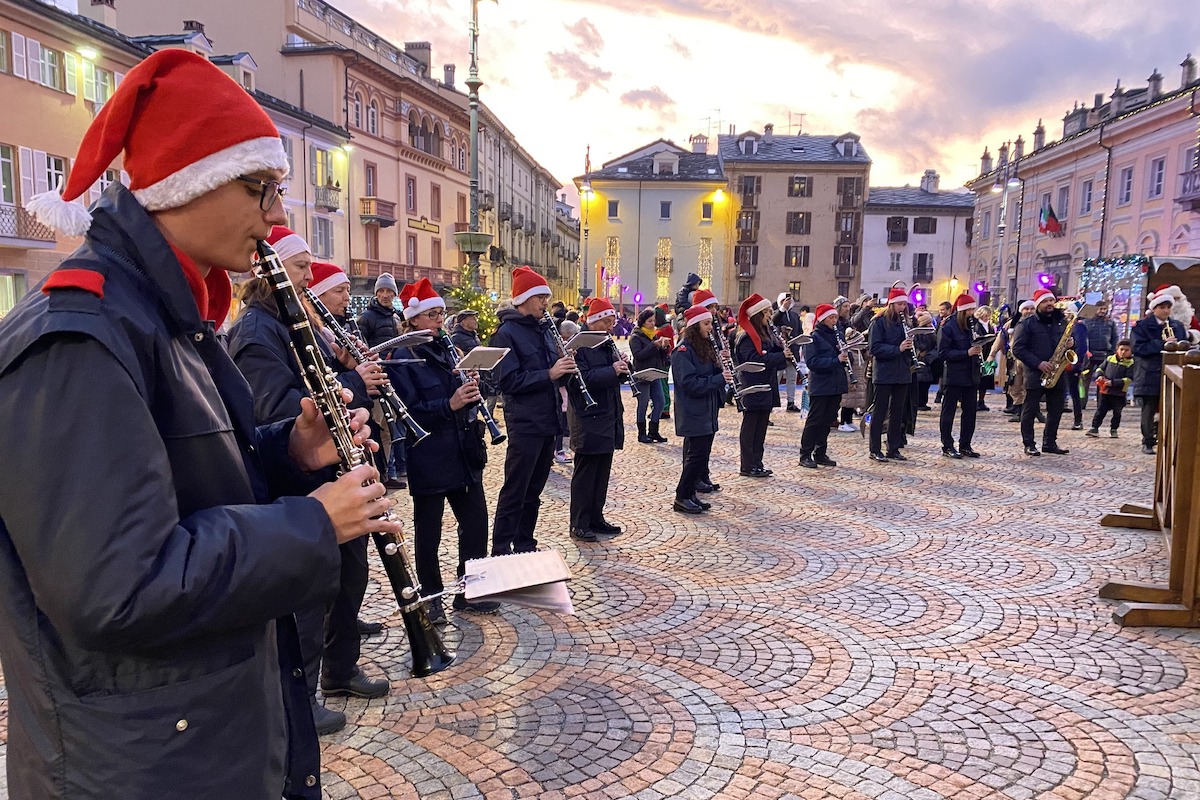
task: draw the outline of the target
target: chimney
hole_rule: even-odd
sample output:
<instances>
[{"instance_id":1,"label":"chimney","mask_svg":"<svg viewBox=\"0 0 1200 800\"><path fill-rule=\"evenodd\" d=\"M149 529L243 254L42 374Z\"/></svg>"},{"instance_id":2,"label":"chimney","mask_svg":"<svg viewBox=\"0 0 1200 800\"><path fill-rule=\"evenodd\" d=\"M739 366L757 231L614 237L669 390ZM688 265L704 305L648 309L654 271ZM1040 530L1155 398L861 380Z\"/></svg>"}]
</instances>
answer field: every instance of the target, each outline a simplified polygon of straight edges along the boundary
<instances>
[{"instance_id":1,"label":"chimney","mask_svg":"<svg viewBox=\"0 0 1200 800\"><path fill-rule=\"evenodd\" d=\"M1155 68L1152 74L1148 79L1149 94L1151 100L1157 99L1163 94L1162 87L1163 79L1163 75Z\"/></svg>"},{"instance_id":2,"label":"chimney","mask_svg":"<svg viewBox=\"0 0 1200 800\"><path fill-rule=\"evenodd\" d=\"M993 170L993 158L985 145L985 150L981 158L981 169L980 174L985 175L989 173Z\"/></svg>"},{"instance_id":3,"label":"chimney","mask_svg":"<svg viewBox=\"0 0 1200 800\"><path fill-rule=\"evenodd\" d=\"M1093 109L1099 110L1104 102L1104 95L1101 93L1096 93L1094 97L1094 104Z\"/></svg>"},{"instance_id":4,"label":"chimney","mask_svg":"<svg viewBox=\"0 0 1200 800\"><path fill-rule=\"evenodd\" d=\"M1185 88L1196 81L1196 60L1189 53L1181 64L1182 71L1181 88Z\"/></svg>"},{"instance_id":5,"label":"chimney","mask_svg":"<svg viewBox=\"0 0 1200 800\"><path fill-rule=\"evenodd\" d=\"M920 184L921 189L929 193L938 193L939 189L939 183L940 177L937 172L931 169L927 169L922 176Z\"/></svg>"},{"instance_id":6,"label":"chimney","mask_svg":"<svg viewBox=\"0 0 1200 800\"><path fill-rule=\"evenodd\" d=\"M183 25L183 30L186 32L197 32L201 34L205 34L205 26L201 23L195 20L184 20Z\"/></svg>"},{"instance_id":7,"label":"chimney","mask_svg":"<svg viewBox=\"0 0 1200 800\"><path fill-rule=\"evenodd\" d=\"M1014 143L1013 160L1020 160L1024 155L1024 137L1018 136Z\"/></svg>"},{"instance_id":8,"label":"chimney","mask_svg":"<svg viewBox=\"0 0 1200 800\"><path fill-rule=\"evenodd\" d=\"M1038 125L1034 132L1034 151L1042 149L1046 143L1046 131L1041 119L1039 119Z\"/></svg>"},{"instance_id":9,"label":"chimney","mask_svg":"<svg viewBox=\"0 0 1200 800\"><path fill-rule=\"evenodd\" d=\"M1110 118L1118 116L1124 111L1125 99L1125 91L1118 80L1111 98L1112 102L1110 109Z\"/></svg>"},{"instance_id":10,"label":"chimney","mask_svg":"<svg viewBox=\"0 0 1200 800\"><path fill-rule=\"evenodd\" d=\"M443 85L449 88L454 88L455 84L455 74L456 68L455 64L445 64L443 68L444 70L444 74Z\"/></svg>"},{"instance_id":11,"label":"chimney","mask_svg":"<svg viewBox=\"0 0 1200 800\"><path fill-rule=\"evenodd\" d=\"M998 167L1005 167L1009 162L1009 146L1007 142L1000 146L998 153Z\"/></svg>"},{"instance_id":12,"label":"chimney","mask_svg":"<svg viewBox=\"0 0 1200 800\"><path fill-rule=\"evenodd\" d=\"M79 13L110 28L116 28L117 22L117 14L115 6L115 0L80 0L79 5Z\"/></svg>"},{"instance_id":13,"label":"chimney","mask_svg":"<svg viewBox=\"0 0 1200 800\"><path fill-rule=\"evenodd\" d=\"M428 75L431 64L431 43L427 41L419 42L405 42L404 49L406 55L420 63L422 75Z\"/></svg>"},{"instance_id":14,"label":"chimney","mask_svg":"<svg viewBox=\"0 0 1200 800\"><path fill-rule=\"evenodd\" d=\"M696 134L690 137L690 142L692 146L692 152L698 154L706 154L707 152L709 139L706 134Z\"/></svg>"},{"instance_id":15,"label":"chimney","mask_svg":"<svg viewBox=\"0 0 1200 800\"><path fill-rule=\"evenodd\" d=\"M769 123L764 126L764 139L763 137L764 144L772 144L774 140L774 125Z\"/></svg>"}]
</instances>

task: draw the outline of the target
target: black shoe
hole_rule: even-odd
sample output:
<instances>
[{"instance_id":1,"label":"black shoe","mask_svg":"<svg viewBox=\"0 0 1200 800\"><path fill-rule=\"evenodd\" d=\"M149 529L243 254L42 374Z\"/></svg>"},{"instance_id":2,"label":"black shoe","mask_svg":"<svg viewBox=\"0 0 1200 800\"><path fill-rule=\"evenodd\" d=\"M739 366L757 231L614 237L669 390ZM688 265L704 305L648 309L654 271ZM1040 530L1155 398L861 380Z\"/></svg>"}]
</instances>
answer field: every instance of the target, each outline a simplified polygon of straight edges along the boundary
<instances>
[{"instance_id":1,"label":"black shoe","mask_svg":"<svg viewBox=\"0 0 1200 800\"><path fill-rule=\"evenodd\" d=\"M345 727L347 721L344 713L327 708L317 702L315 698L310 699L311 710L316 731L319 736L335 733Z\"/></svg>"},{"instance_id":2,"label":"black shoe","mask_svg":"<svg viewBox=\"0 0 1200 800\"><path fill-rule=\"evenodd\" d=\"M811 455L802 455L799 461L799 466L811 469L818 469L818 463L813 459Z\"/></svg>"},{"instance_id":3,"label":"black shoe","mask_svg":"<svg viewBox=\"0 0 1200 800\"><path fill-rule=\"evenodd\" d=\"M703 513L703 508L694 502L689 498L681 500L677 498L673 504L673 510L688 514L699 514Z\"/></svg>"},{"instance_id":4,"label":"black shoe","mask_svg":"<svg viewBox=\"0 0 1200 800\"><path fill-rule=\"evenodd\" d=\"M459 594L454 596L452 603L453 609L457 612L466 612L484 614L497 614L501 607L501 603L497 601L484 600L468 601L463 595Z\"/></svg>"},{"instance_id":5,"label":"black shoe","mask_svg":"<svg viewBox=\"0 0 1200 800\"><path fill-rule=\"evenodd\" d=\"M775 423L773 421L769 420L767 422L767 426L770 427L774 427L775 425Z\"/></svg>"},{"instance_id":6,"label":"black shoe","mask_svg":"<svg viewBox=\"0 0 1200 800\"><path fill-rule=\"evenodd\" d=\"M395 477L389 477L384 482L385 489L394 490L407 488L407 482L405 478Z\"/></svg>"},{"instance_id":7,"label":"black shoe","mask_svg":"<svg viewBox=\"0 0 1200 800\"><path fill-rule=\"evenodd\" d=\"M818 465L828 467L836 467L838 462L828 457L825 453L820 455L814 456L814 460Z\"/></svg>"},{"instance_id":8,"label":"black shoe","mask_svg":"<svg viewBox=\"0 0 1200 800\"><path fill-rule=\"evenodd\" d=\"M1083 429L1083 424L1080 422L1076 422L1072 424L1071 430L1076 431Z\"/></svg>"},{"instance_id":9,"label":"black shoe","mask_svg":"<svg viewBox=\"0 0 1200 800\"><path fill-rule=\"evenodd\" d=\"M928 412L934 410L929 406L927 405L917 406L917 411Z\"/></svg>"},{"instance_id":10,"label":"black shoe","mask_svg":"<svg viewBox=\"0 0 1200 800\"><path fill-rule=\"evenodd\" d=\"M648 426L648 438L651 443L665 443L669 440L660 434L660 425L658 421L651 421Z\"/></svg>"},{"instance_id":11,"label":"black shoe","mask_svg":"<svg viewBox=\"0 0 1200 800\"><path fill-rule=\"evenodd\" d=\"M907 457L903 456L901 452L897 450L898 451L890 451L886 453L886 457L890 460L902 461L908 461Z\"/></svg>"},{"instance_id":12,"label":"black shoe","mask_svg":"<svg viewBox=\"0 0 1200 800\"><path fill-rule=\"evenodd\" d=\"M1069 453L1069 449L1060 447L1055 443L1050 444L1043 444L1042 448L1042 452L1052 454L1065 455Z\"/></svg>"},{"instance_id":13,"label":"black shoe","mask_svg":"<svg viewBox=\"0 0 1200 800\"><path fill-rule=\"evenodd\" d=\"M701 481L696 484L696 491L704 493L711 493L716 491L718 487L716 485L703 481Z\"/></svg>"},{"instance_id":14,"label":"black shoe","mask_svg":"<svg viewBox=\"0 0 1200 800\"><path fill-rule=\"evenodd\" d=\"M386 679L372 679L366 676L360 668L356 668L354 674L347 680L335 681L324 675L321 680L321 686L322 694L327 697L340 696L353 696L368 699L383 697L389 693L390 685Z\"/></svg>"},{"instance_id":15,"label":"black shoe","mask_svg":"<svg viewBox=\"0 0 1200 800\"><path fill-rule=\"evenodd\" d=\"M712 508L712 504L699 499L697 495L693 495L690 499L694 503L700 507L703 511L707 511Z\"/></svg>"},{"instance_id":16,"label":"black shoe","mask_svg":"<svg viewBox=\"0 0 1200 800\"><path fill-rule=\"evenodd\" d=\"M789 403L786 407L786 412L798 413L802 410L793 403Z\"/></svg>"},{"instance_id":17,"label":"black shoe","mask_svg":"<svg viewBox=\"0 0 1200 800\"><path fill-rule=\"evenodd\" d=\"M1141 451L1143 454L1154 455L1156 454L1155 446L1143 445Z\"/></svg>"},{"instance_id":18,"label":"black shoe","mask_svg":"<svg viewBox=\"0 0 1200 800\"><path fill-rule=\"evenodd\" d=\"M1099 438L1099 432L1097 428L1090 428L1084 435L1091 438Z\"/></svg>"},{"instance_id":19,"label":"black shoe","mask_svg":"<svg viewBox=\"0 0 1200 800\"><path fill-rule=\"evenodd\" d=\"M983 403L978 403L976 410L980 412L988 412L991 410Z\"/></svg>"},{"instance_id":20,"label":"black shoe","mask_svg":"<svg viewBox=\"0 0 1200 800\"><path fill-rule=\"evenodd\" d=\"M361 637L369 637L378 634L382 629L382 624L378 622L368 622L358 619L357 622L357 628Z\"/></svg>"},{"instance_id":21,"label":"black shoe","mask_svg":"<svg viewBox=\"0 0 1200 800\"><path fill-rule=\"evenodd\" d=\"M639 433L637 439L639 443L647 444L654 443L654 440L647 435L643 433Z\"/></svg>"},{"instance_id":22,"label":"black shoe","mask_svg":"<svg viewBox=\"0 0 1200 800\"><path fill-rule=\"evenodd\" d=\"M773 469L766 468L760 465L758 468L761 472L764 472L767 476L773 475Z\"/></svg>"},{"instance_id":23,"label":"black shoe","mask_svg":"<svg viewBox=\"0 0 1200 800\"><path fill-rule=\"evenodd\" d=\"M665 437L656 432L650 437L651 443L667 443L669 440Z\"/></svg>"},{"instance_id":24,"label":"black shoe","mask_svg":"<svg viewBox=\"0 0 1200 800\"><path fill-rule=\"evenodd\" d=\"M1036 446L1030 445L1024 448L1025 454L1031 456L1040 456L1041 452Z\"/></svg>"},{"instance_id":25,"label":"black shoe","mask_svg":"<svg viewBox=\"0 0 1200 800\"><path fill-rule=\"evenodd\" d=\"M1046 424L1046 418L1042 413L1038 413L1035 418L1038 423L1042 424Z\"/></svg>"},{"instance_id":26,"label":"black shoe","mask_svg":"<svg viewBox=\"0 0 1200 800\"><path fill-rule=\"evenodd\" d=\"M755 467L749 470L740 470L739 474L746 477L763 478L770 477L771 473L767 470Z\"/></svg>"},{"instance_id":27,"label":"black shoe","mask_svg":"<svg viewBox=\"0 0 1200 800\"><path fill-rule=\"evenodd\" d=\"M942 452L943 456L953 459L961 460L964 455L953 447L943 447Z\"/></svg>"},{"instance_id":28,"label":"black shoe","mask_svg":"<svg viewBox=\"0 0 1200 800\"><path fill-rule=\"evenodd\" d=\"M871 460L883 463L887 463L889 459L882 453L878 451L873 451L868 455Z\"/></svg>"},{"instance_id":29,"label":"black shoe","mask_svg":"<svg viewBox=\"0 0 1200 800\"><path fill-rule=\"evenodd\" d=\"M982 456L980 454L969 447L959 447L959 453L963 456L969 458L978 458Z\"/></svg>"},{"instance_id":30,"label":"black shoe","mask_svg":"<svg viewBox=\"0 0 1200 800\"><path fill-rule=\"evenodd\" d=\"M427 616L431 623L437 625L447 625L447 618L445 614L441 598L439 597L429 601L427 608Z\"/></svg>"},{"instance_id":31,"label":"black shoe","mask_svg":"<svg viewBox=\"0 0 1200 800\"><path fill-rule=\"evenodd\" d=\"M588 542L598 542L599 540L596 534L589 530L581 528L573 527L570 533L571 538L581 541Z\"/></svg>"},{"instance_id":32,"label":"black shoe","mask_svg":"<svg viewBox=\"0 0 1200 800\"><path fill-rule=\"evenodd\" d=\"M721 490L721 485L717 483L711 482L711 480L706 483L711 487L710 491L715 492Z\"/></svg>"},{"instance_id":33,"label":"black shoe","mask_svg":"<svg viewBox=\"0 0 1200 800\"><path fill-rule=\"evenodd\" d=\"M598 523L593 523L591 527L592 532L608 535L620 535L623 531L622 526L615 525L605 520L602 520Z\"/></svg>"}]
</instances>

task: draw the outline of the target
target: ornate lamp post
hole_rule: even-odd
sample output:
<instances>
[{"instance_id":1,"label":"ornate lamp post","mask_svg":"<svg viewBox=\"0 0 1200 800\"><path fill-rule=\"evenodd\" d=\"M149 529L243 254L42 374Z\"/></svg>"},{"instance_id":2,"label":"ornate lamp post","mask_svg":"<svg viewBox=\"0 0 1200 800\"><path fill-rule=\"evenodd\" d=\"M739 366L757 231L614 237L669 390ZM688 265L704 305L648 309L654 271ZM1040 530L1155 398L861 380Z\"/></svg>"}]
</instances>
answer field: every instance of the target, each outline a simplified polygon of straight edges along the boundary
<instances>
[{"instance_id":1,"label":"ornate lamp post","mask_svg":"<svg viewBox=\"0 0 1200 800\"><path fill-rule=\"evenodd\" d=\"M492 240L492 234L479 232L479 92L482 82L479 78L477 54L478 50L478 0L472 0L472 11L470 27L470 68L467 82L470 116L469 126L470 146L470 216L468 232L455 232L454 237L458 248L468 256L468 273L474 291L482 291L480 271L480 256L488 250Z\"/></svg>"},{"instance_id":2,"label":"ornate lamp post","mask_svg":"<svg viewBox=\"0 0 1200 800\"><path fill-rule=\"evenodd\" d=\"M585 174L585 178L581 185L580 199L582 206L582 225L583 243L579 294L581 298L590 297L592 291L590 286L588 249L589 237L589 221L590 202L593 196L593 191L589 180Z\"/></svg>"}]
</instances>

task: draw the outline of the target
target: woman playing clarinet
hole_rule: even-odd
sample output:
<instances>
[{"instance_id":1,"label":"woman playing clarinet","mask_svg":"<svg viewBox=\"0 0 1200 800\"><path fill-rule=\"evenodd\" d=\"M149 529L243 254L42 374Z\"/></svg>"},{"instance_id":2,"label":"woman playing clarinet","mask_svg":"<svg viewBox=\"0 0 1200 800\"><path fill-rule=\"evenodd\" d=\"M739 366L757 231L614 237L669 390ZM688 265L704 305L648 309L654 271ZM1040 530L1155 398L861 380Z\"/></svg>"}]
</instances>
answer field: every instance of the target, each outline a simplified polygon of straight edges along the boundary
<instances>
[{"instance_id":1,"label":"woman playing clarinet","mask_svg":"<svg viewBox=\"0 0 1200 800\"><path fill-rule=\"evenodd\" d=\"M886 310L873 319L869 328L870 353L873 359L874 411L870 426L870 459L881 462L908 460L900 451L903 446L908 412L908 392L912 382L913 344L907 333L908 294L899 287L890 289ZM882 446L883 428L887 424L887 450L885 454Z\"/></svg>"},{"instance_id":2,"label":"woman playing clarinet","mask_svg":"<svg viewBox=\"0 0 1200 800\"><path fill-rule=\"evenodd\" d=\"M775 376L787 365L782 342L776 341L766 326L772 309L770 301L755 293L740 304L737 318L740 330L736 337L733 350L734 359L737 364L752 362L762 364L765 368L760 372L747 372L739 379L743 389L756 385L768 386L770 390L747 393L742 398L743 409L740 433L740 475L765 479L773 473L763 465L765 442L771 409L780 405L779 383Z\"/></svg>"},{"instance_id":3,"label":"woman playing clarinet","mask_svg":"<svg viewBox=\"0 0 1200 800\"><path fill-rule=\"evenodd\" d=\"M977 304L971 295L964 292L955 301L953 314L943 322L939 337L938 355L943 365L942 387L944 392L940 415L940 430L943 456L954 459L980 457L971 447L977 417L982 347L973 344L977 325L973 314ZM958 449L956 450L953 435L953 424L957 406L962 409Z\"/></svg>"}]
</instances>

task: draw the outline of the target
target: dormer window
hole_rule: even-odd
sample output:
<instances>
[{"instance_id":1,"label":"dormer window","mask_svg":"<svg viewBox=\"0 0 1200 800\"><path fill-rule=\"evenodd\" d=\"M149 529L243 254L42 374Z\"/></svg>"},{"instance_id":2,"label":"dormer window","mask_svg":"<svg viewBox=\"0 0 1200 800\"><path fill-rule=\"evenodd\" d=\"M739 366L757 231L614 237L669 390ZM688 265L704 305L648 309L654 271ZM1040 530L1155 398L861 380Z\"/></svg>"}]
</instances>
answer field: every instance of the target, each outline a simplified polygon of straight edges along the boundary
<instances>
[{"instance_id":1,"label":"dormer window","mask_svg":"<svg viewBox=\"0 0 1200 800\"><path fill-rule=\"evenodd\" d=\"M660 176L673 176L678 174L678 156L671 153L662 153L655 156L653 162L653 174Z\"/></svg>"},{"instance_id":2,"label":"dormer window","mask_svg":"<svg viewBox=\"0 0 1200 800\"><path fill-rule=\"evenodd\" d=\"M758 138L751 136L745 136L740 142L740 152L744 155L756 155L758 151Z\"/></svg>"},{"instance_id":3,"label":"dormer window","mask_svg":"<svg viewBox=\"0 0 1200 800\"><path fill-rule=\"evenodd\" d=\"M255 90L254 81L254 73L248 70L242 69L240 72L240 82L247 91L252 92Z\"/></svg>"}]
</instances>

